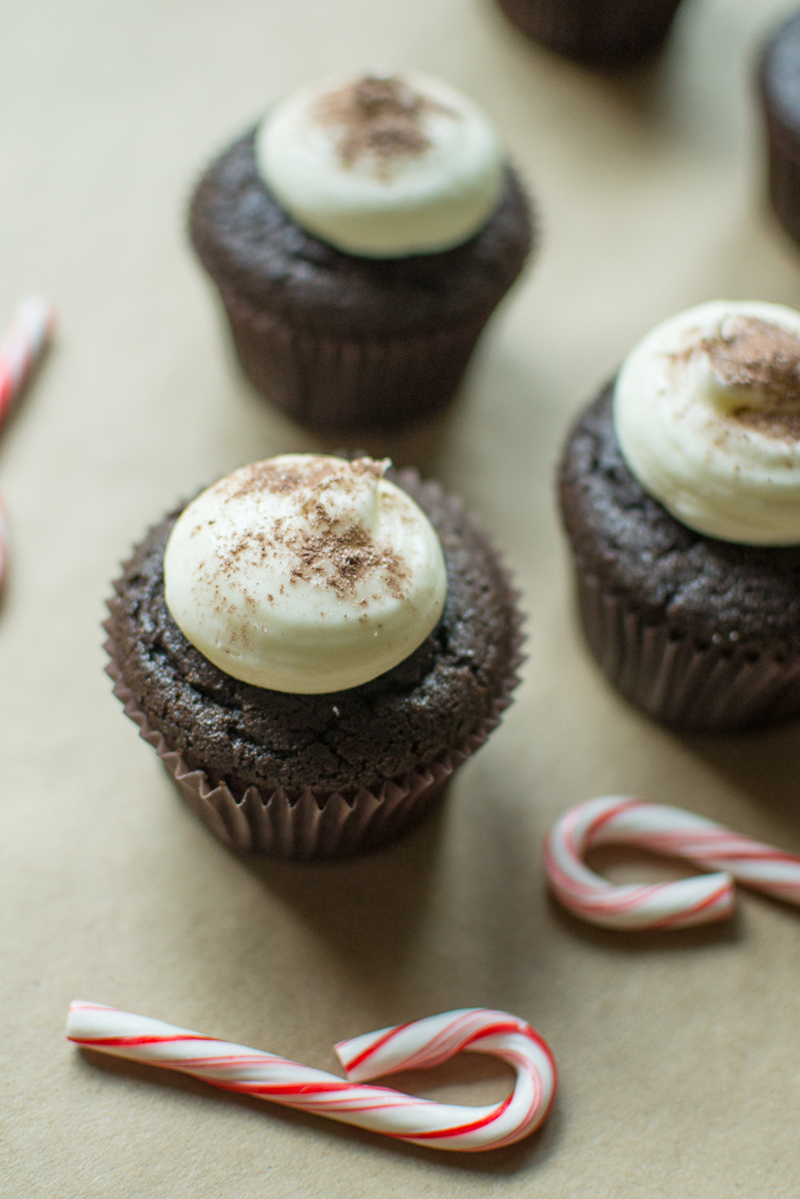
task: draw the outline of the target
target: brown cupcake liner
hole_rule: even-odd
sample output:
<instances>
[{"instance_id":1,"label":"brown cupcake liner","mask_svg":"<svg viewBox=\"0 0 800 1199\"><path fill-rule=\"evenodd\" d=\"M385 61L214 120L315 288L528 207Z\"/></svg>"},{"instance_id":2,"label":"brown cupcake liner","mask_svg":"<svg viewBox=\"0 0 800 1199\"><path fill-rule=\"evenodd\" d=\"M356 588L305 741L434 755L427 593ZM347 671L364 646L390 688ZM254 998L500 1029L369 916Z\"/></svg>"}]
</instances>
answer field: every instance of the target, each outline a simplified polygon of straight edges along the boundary
<instances>
[{"instance_id":1,"label":"brown cupcake liner","mask_svg":"<svg viewBox=\"0 0 800 1199\"><path fill-rule=\"evenodd\" d=\"M681 0L497 0L508 19L525 33L563 55L589 66L612 69L632 66L649 58L660 50L666 40Z\"/></svg>"},{"instance_id":2,"label":"brown cupcake liner","mask_svg":"<svg viewBox=\"0 0 800 1199\"><path fill-rule=\"evenodd\" d=\"M326 432L389 432L441 411L453 399L476 343L494 308L486 308L469 321L454 327L416 333L358 338L294 324L279 314L257 309L223 289L221 294L240 364L253 385L270 401L302 425Z\"/></svg>"},{"instance_id":3,"label":"brown cupcake liner","mask_svg":"<svg viewBox=\"0 0 800 1199\"><path fill-rule=\"evenodd\" d=\"M163 733L153 725L125 681L119 649L113 635L115 597L107 602L111 615L103 627L109 635L104 647L111 658L105 669L114 682L113 693L122 702L126 715L138 725L140 736L154 748L187 805L223 843L241 852L299 860L319 860L339 858L375 850L394 841L423 819L443 796L454 772L483 745L512 701L512 692L519 682L518 669L524 659L521 649L523 616L515 604L519 596L490 541L466 514L480 542L494 563L510 605L511 640L508 663L486 716L462 744L444 749L431 760L394 778L385 778L373 789L361 788L353 795L309 785L298 795L289 795L283 787L270 790L250 786L238 800L224 781L215 784L202 769L192 769ZM421 485L417 470L407 469L397 473L397 482L417 485L417 494L435 495L460 509L462 503L455 497L444 497L440 485L430 480Z\"/></svg>"},{"instance_id":4,"label":"brown cupcake liner","mask_svg":"<svg viewBox=\"0 0 800 1199\"><path fill-rule=\"evenodd\" d=\"M618 594L605 587L599 579L576 571L579 607L587 643L603 672L629 701L655 719L682 729L701 732L729 732L760 724L772 723L800 714L800 657L788 656L784 659L763 652L700 644L696 639L674 628L667 620L654 624Z\"/></svg>"},{"instance_id":5,"label":"brown cupcake liner","mask_svg":"<svg viewBox=\"0 0 800 1199\"><path fill-rule=\"evenodd\" d=\"M398 778L384 780L377 790L360 789L352 798L310 787L292 801L282 787L269 792L252 786L238 800L223 781L215 786L202 770L190 770L180 753L172 749L163 734L153 726L122 678L115 656L116 644L110 639L105 647L113 659L106 670L114 681L114 693L123 704L126 715L139 726L140 736L154 748L187 805L223 843L242 852L302 860L339 858L376 849L395 840L425 817L443 795L453 773L485 742L511 698L507 693L494 702L492 713L459 749L446 750L433 761Z\"/></svg>"}]
</instances>

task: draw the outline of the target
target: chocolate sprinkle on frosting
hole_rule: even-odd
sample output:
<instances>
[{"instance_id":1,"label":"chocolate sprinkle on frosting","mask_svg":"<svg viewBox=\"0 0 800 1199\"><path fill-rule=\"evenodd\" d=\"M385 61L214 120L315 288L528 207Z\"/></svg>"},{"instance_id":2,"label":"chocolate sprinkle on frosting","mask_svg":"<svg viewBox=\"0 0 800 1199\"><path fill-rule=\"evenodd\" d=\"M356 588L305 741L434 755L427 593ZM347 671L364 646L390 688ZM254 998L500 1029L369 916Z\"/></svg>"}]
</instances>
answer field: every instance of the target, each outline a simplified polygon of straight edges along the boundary
<instances>
[{"instance_id":1,"label":"chocolate sprinkle on frosting","mask_svg":"<svg viewBox=\"0 0 800 1199\"><path fill-rule=\"evenodd\" d=\"M315 114L323 123L338 129L337 149L343 164L349 167L365 156L376 160L378 173L386 175L397 160L418 156L431 147L431 143L422 126L423 116L434 111L456 116L454 112L415 91L396 77L369 75L361 78L355 83L325 97L316 107Z\"/></svg>"},{"instance_id":2,"label":"chocolate sprinkle on frosting","mask_svg":"<svg viewBox=\"0 0 800 1199\"><path fill-rule=\"evenodd\" d=\"M333 487L339 494L356 491L365 475L377 483L386 465L366 458L347 463L345 469L334 460L313 456L309 462L284 464L279 461L267 461L251 466L228 498L236 499L266 491L275 494L288 494L304 489L310 492L303 511L308 520L308 529L288 528L283 520L277 520L269 530L262 528L249 529L234 543L221 552L220 567L223 574L232 574L243 555L264 561L278 545L291 550L295 562L289 580L290 585L304 580L328 587L341 597L354 592L358 584L371 576L381 577L390 594L399 601L405 597L408 572L400 556L389 547L376 543L368 530L358 522L347 523L325 506L326 491Z\"/></svg>"},{"instance_id":3,"label":"chocolate sprinkle on frosting","mask_svg":"<svg viewBox=\"0 0 800 1199\"><path fill-rule=\"evenodd\" d=\"M747 391L759 391L770 403L758 405L763 410L800 409L800 340L793 334L778 325L755 318L738 316L722 322L719 338L705 340L702 345L714 371L727 385Z\"/></svg>"},{"instance_id":4,"label":"chocolate sprinkle on frosting","mask_svg":"<svg viewBox=\"0 0 800 1199\"><path fill-rule=\"evenodd\" d=\"M687 361L699 354L705 355L713 373L724 385L746 395L747 399L728 413L740 423L771 437L780 438L793 443L800 439L800 339L789 331L776 324L756 318L736 315L722 320L718 336L700 338L674 357Z\"/></svg>"}]
</instances>

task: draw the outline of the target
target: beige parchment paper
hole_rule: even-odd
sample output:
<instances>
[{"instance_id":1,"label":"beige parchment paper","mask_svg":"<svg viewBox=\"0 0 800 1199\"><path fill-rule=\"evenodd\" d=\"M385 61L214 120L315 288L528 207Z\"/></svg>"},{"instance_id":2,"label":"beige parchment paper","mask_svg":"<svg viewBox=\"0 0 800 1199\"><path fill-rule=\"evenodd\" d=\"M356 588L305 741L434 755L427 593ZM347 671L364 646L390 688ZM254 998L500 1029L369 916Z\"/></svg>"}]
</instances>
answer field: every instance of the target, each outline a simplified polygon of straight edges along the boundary
<instances>
[{"instance_id":1,"label":"beige parchment paper","mask_svg":"<svg viewBox=\"0 0 800 1199\"><path fill-rule=\"evenodd\" d=\"M621 80L599 79L524 42L486 0L229 0L27 0L0 12L0 314L33 288L52 296L61 313L57 344L0 445L0 477L12 531L13 570L0 615L0 1059L0 1192L11 1199L372 1197L483 1196L541 1199L651 1199L796 1196L800 1185L800 913L746 893L728 926L667 936L619 936L591 930L561 913L545 894L539 846L544 831L568 804L614 790L684 806L800 853L800 729L796 726L729 739L679 737L639 717L610 691L588 658L574 624L568 564L552 498L555 461L571 417L611 373L633 341L661 317L710 297L764 298L800 307L800 257L767 215L752 71L758 43L792 4L774 0L686 0L667 53L655 67ZM183 227L187 195L200 167L273 99L309 78L376 63L403 63L441 75L476 96L496 120L540 210L541 251L489 330L454 413L439 425L381 447L461 493L502 547L524 593L529 655L517 701L488 745L464 768L441 815L390 850L361 861L315 868L243 861L228 853L178 801L154 754L125 719L104 674L100 624L109 582L132 543L170 504L246 460L318 444L261 404L240 377L222 336L216 303L188 248ZM500 1006L530 1020L549 1040L561 1069L561 1093L547 1126L530 1141L493 1155L439 1155L212 1090L187 1079L79 1053L63 1039L67 1004L77 995L335 1069L332 1043L354 1034L462 1005ZM452 1101L485 1102L506 1092L505 1069L474 1058L400 1083ZM604 862L616 880L657 876L658 865L621 856Z\"/></svg>"}]
</instances>

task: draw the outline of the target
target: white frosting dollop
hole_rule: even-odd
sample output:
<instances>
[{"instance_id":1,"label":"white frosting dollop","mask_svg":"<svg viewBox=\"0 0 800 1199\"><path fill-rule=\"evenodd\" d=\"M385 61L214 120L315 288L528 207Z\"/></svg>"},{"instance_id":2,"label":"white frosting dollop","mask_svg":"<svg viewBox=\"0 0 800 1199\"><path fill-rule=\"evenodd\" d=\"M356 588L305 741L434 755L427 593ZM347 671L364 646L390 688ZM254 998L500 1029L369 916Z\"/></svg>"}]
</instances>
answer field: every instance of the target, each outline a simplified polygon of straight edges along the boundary
<instances>
[{"instance_id":1,"label":"white frosting dollop","mask_svg":"<svg viewBox=\"0 0 800 1199\"><path fill-rule=\"evenodd\" d=\"M398 76L378 72L358 78L328 80L302 88L275 105L263 119L256 137L256 158L263 180L283 207L303 227L338 248L354 255L387 258L443 251L465 242L485 224L501 196L503 170L501 149L495 131L485 115L468 97L441 81L409 70Z\"/></svg>"},{"instance_id":2,"label":"white frosting dollop","mask_svg":"<svg viewBox=\"0 0 800 1199\"><path fill-rule=\"evenodd\" d=\"M429 520L408 494L382 476L388 463L364 458L350 462L332 456L288 454L243 467L209 488L187 506L174 526L164 554L165 600L182 633L212 662L232 677L262 687L284 692L314 694L349 689L377 677L407 658L430 634L443 611L447 581L441 544Z\"/></svg>"},{"instance_id":3,"label":"white frosting dollop","mask_svg":"<svg viewBox=\"0 0 800 1199\"><path fill-rule=\"evenodd\" d=\"M690 309L658 325L631 351L618 376L614 394L614 419L618 439L627 464L642 486L684 524L706 535L734 542L762 545L800 544L800 313L783 306L761 302L714 301Z\"/></svg>"}]
</instances>

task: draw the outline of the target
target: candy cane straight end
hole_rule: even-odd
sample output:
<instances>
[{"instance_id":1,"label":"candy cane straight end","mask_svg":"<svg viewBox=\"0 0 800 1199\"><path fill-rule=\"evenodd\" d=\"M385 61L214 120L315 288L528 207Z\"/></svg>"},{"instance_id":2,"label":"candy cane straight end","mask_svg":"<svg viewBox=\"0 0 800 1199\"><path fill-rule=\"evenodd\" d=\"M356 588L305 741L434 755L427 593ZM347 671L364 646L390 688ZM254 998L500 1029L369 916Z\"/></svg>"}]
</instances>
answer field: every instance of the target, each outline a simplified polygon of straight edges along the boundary
<instances>
[{"instance_id":1,"label":"candy cane straight end","mask_svg":"<svg viewBox=\"0 0 800 1199\"><path fill-rule=\"evenodd\" d=\"M19 304L8 327L0 341L0 427L4 423L16 401L24 390L36 363L41 356L52 335L55 323L55 310L50 302L38 296L30 296ZM0 498L0 591L3 587L6 579L8 559L6 522L4 510Z\"/></svg>"},{"instance_id":2,"label":"candy cane straight end","mask_svg":"<svg viewBox=\"0 0 800 1199\"><path fill-rule=\"evenodd\" d=\"M557 1082L555 1064L547 1044L528 1024L506 1013L482 1009L462 1009L351 1039L336 1046L341 1060L346 1063L348 1080L270 1054L84 1000L76 1000L70 1005L66 1037L82 1047L187 1073L223 1089L259 1097L427 1147L474 1152L507 1146L532 1133L544 1121L553 1103ZM442 1062L462 1051L487 1053L512 1065L517 1075L512 1093L500 1103L478 1107L438 1103L358 1080L409 1069L422 1069Z\"/></svg>"},{"instance_id":3,"label":"candy cane straight end","mask_svg":"<svg viewBox=\"0 0 800 1199\"><path fill-rule=\"evenodd\" d=\"M26 330L28 336L37 349L45 348L52 339L57 325L57 311L52 302L38 294L31 294L21 299L14 312L10 327L19 326Z\"/></svg>"},{"instance_id":4,"label":"candy cane straight end","mask_svg":"<svg viewBox=\"0 0 800 1199\"><path fill-rule=\"evenodd\" d=\"M575 915L598 926L620 929L658 929L681 928L723 920L732 914L735 902L734 879L788 902L800 904L800 858L739 835L714 822L675 807L653 804L627 797L611 796L591 800L571 808L555 825L544 841L544 856L549 885L560 902ZM584 865L583 856L590 848L604 844L627 845L690 861L714 872L672 882L644 885L615 886Z\"/></svg>"},{"instance_id":5,"label":"candy cane straight end","mask_svg":"<svg viewBox=\"0 0 800 1199\"><path fill-rule=\"evenodd\" d=\"M39 296L30 296L20 302L0 342L0 423L5 420L14 403L23 392L34 368L52 337L56 320L55 309L50 302Z\"/></svg>"}]
</instances>

